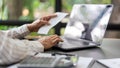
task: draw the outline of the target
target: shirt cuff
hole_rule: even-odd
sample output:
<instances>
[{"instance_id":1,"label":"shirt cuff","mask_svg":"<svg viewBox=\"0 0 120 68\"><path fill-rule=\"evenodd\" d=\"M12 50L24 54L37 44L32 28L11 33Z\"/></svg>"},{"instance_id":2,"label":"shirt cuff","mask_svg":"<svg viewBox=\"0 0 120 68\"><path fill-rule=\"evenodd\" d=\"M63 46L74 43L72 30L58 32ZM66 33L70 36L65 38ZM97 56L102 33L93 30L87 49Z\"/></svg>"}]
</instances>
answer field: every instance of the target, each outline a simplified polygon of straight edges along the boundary
<instances>
[{"instance_id":1,"label":"shirt cuff","mask_svg":"<svg viewBox=\"0 0 120 68\"><path fill-rule=\"evenodd\" d=\"M6 31L7 34L8 32L8 37L17 38L22 38L30 33L30 32L28 28L26 23L25 25L19 26L21 27L11 29Z\"/></svg>"},{"instance_id":2,"label":"shirt cuff","mask_svg":"<svg viewBox=\"0 0 120 68\"><path fill-rule=\"evenodd\" d=\"M17 28L19 28L21 33L25 35L28 35L30 32L27 26L27 24L24 25Z\"/></svg>"}]
</instances>

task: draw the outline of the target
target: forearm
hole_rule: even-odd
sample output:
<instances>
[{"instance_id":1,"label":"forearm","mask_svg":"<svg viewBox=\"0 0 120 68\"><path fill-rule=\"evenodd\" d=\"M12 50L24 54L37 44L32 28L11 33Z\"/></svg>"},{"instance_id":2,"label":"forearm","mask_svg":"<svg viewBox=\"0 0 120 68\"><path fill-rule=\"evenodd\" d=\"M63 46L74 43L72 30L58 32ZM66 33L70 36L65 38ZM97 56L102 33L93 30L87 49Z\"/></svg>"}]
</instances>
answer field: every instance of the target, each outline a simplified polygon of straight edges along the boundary
<instances>
[{"instance_id":1,"label":"forearm","mask_svg":"<svg viewBox=\"0 0 120 68\"><path fill-rule=\"evenodd\" d=\"M14 38L22 38L30 33L29 29L28 29L27 25L23 25L17 28L14 28L7 31L5 31L8 35L9 37Z\"/></svg>"},{"instance_id":2,"label":"forearm","mask_svg":"<svg viewBox=\"0 0 120 68\"><path fill-rule=\"evenodd\" d=\"M34 41L22 40L23 44L24 42L26 46L29 53L29 55L33 55L39 52L43 52L44 50L44 46L38 41Z\"/></svg>"},{"instance_id":3,"label":"forearm","mask_svg":"<svg viewBox=\"0 0 120 68\"><path fill-rule=\"evenodd\" d=\"M39 52L43 52L44 48L41 43L37 42L39 41L35 41L21 40L9 38L5 38L4 33L0 33L1 34L3 35L0 35L0 65L3 64L9 64L19 61L23 59L27 56L30 55L34 55L34 54Z\"/></svg>"}]
</instances>

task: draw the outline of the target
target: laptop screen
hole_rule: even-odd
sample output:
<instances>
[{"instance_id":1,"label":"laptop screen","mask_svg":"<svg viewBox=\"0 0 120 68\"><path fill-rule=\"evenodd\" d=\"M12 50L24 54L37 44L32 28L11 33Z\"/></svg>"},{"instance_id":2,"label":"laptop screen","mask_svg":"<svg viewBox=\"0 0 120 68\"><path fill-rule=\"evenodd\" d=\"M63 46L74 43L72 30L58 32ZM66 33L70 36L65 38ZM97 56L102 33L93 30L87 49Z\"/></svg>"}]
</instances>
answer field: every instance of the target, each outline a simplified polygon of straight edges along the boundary
<instances>
[{"instance_id":1,"label":"laptop screen","mask_svg":"<svg viewBox=\"0 0 120 68\"><path fill-rule=\"evenodd\" d=\"M73 7L72 11L70 15L70 19L66 27L64 34L65 37L69 37L70 39L70 37L80 39L91 41L96 43L99 44L101 43L105 33L110 17L110 16L112 12L113 7L112 5L98 4L100 5L96 4L75 4Z\"/></svg>"}]
</instances>

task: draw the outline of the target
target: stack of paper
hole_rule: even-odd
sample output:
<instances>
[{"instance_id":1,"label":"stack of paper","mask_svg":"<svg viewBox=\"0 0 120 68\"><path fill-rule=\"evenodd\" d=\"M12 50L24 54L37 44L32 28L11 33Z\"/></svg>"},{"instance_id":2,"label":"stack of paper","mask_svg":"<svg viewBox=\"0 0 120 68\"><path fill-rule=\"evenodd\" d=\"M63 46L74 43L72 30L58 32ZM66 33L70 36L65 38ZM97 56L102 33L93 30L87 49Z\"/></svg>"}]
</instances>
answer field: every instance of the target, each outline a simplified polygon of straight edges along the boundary
<instances>
[{"instance_id":1,"label":"stack of paper","mask_svg":"<svg viewBox=\"0 0 120 68\"><path fill-rule=\"evenodd\" d=\"M46 25L42 27L38 30L38 34L48 34L49 30L62 20L68 13L58 12L54 14L57 14L57 17L50 19L49 24L50 22L50 25Z\"/></svg>"},{"instance_id":2,"label":"stack of paper","mask_svg":"<svg viewBox=\"0 0 120 68\"><path fill-rule=\"evenodd\" d=\"M78 61L77 66L76 68L90 68L90 65L91 67L94 62L93 58L88 57L90 58L86 57L79 57Z\"/></svg>"},{"instance_id":3,"label":"stack of paper","mask_svg":"<svg viewBox=\"0 0 120 68\"><path fill-rule=\"evenodd\" d=\"M109 68L120 68L120 58L116 58L112 59L103 59L97 61Z\"/></svg>"}]
</instances>

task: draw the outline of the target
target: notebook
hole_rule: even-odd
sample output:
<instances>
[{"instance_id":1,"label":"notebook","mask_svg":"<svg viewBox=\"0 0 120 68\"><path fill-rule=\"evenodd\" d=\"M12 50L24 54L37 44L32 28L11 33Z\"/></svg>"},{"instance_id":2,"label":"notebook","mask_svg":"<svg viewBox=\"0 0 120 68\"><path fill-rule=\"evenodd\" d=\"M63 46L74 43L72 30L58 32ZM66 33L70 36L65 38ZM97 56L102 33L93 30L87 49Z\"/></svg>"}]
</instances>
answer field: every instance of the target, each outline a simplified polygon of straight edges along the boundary
<instances>
[{"instance_id":1,"label":"notebook","mask_svg":"<svg viewBox=\"0 0 120 68\"><path fill-rule=\"evenodd\" d=\"M104 35L106 31L107 26L112 12L113 6L114 5L109 4L111 5L105 4L75 4L72 9L69 20L65 29L64 36L63 34L62 39L65 41L63 42L62 42L56 45L55 48L60 49L66 51L80 49L89 48L93 47L100 46L104 37Z\"/></svg>"}]
</instances>

